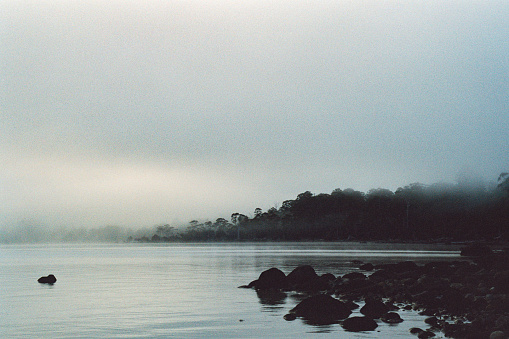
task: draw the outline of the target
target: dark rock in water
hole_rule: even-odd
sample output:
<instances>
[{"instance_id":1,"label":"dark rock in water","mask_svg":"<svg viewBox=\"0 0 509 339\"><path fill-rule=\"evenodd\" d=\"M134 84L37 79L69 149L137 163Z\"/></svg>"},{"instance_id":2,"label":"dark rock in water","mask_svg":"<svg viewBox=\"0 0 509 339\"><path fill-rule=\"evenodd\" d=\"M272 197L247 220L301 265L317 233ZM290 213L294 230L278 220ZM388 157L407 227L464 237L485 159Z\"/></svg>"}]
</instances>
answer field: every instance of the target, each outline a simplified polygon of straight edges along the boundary
<instances>
[{"instance_id":1,"label":"dark rock in water","mask_svg":"<svg viewBox=\"0 0 509 339\"><path fill-rule=\"evenodd\" d=\"M51 274L50 275L42 277L41 276L38 280L39 283L46 284L54 284L57 280L55 276Z\"/></svg>"},{"instance_id":2,"label":"dark rock in water","mask_svg":"<svg viewBox=\"0 0 509 339\"><path fill-rule=\"evenodd\" d=\"M350 301L345 302L345 305L351 310L353 310L359 308L359 305L350 300Z\"/></svg>"},{"instance_id":3,"label":"dark rock in water","mask_svg":"<svg viewBox=\"0 0 509 339\"><path fill-rule=\"evenodd\" d=\"M382 301L374 299L367 299L365 305L361 308L360 312L366 316L370 317L374 319L379 318L383 315L387 313L389 309Z\"/></svg>"},{"instance_id":4,"label":"dark rock in water","mask_svg":"<svg viewBox=\"0 0 509 339\"><path fill-rule=\"evenodd\" d=\"M432 316L433 317L429 317L424 320L425 323L433 327L438 328L439 326L439 321L436 317Z\"/></svg>"},{"instance_id":5,"label":"dark rock in water","mask_svg":"<svg viewBox=\"0 0 509 339\"><path fill-rule=\"evenodd\" d=\"M399 310L399 307L393 304L392 302L388 301L384 303L387 307L389 311L394 311Z\"/></svg>"},{"instance_id":6,"label":"dark rock in water","mask_svg":"<svg viewBox=\"0 0 509 339\"><path fill-rule=\"evenodd\" d=\"M479 243L477 243L461 248L461 256L482 256L492 254L492 250L487 246Z\"/></svg>"},{"instance_id":7,"label":"dark rock in water","mask_svg":"<svg viewBox=\"0 0 509 339\"><path fill-rule=\"evenodd\" d=\"M375 330L378 326L376 322L372 319L367 317L353 317L346 319L343 321L342 326L345 330L354 332L365 331L371 331Z\"/></svg>"},{"instance_id":8,"label":"dark rock in water","mask_svg":"<svg viewBox=\"0 0 509 339\"><path fill-rule=\"evenodd\" d=\"M419 328L414 327L410 329L410 333L413 334L418 334L422 332L423 332L425 331L420 328Z\"/></svg>"},{"instance_id":9,"label":"dark rock in water","mask_svg":"<svg viewBox=\"0 0 509 339\"><path fill-rule=\"evenodd\" d=\"M366 277L363 273L357 272L350 272L352 273L345 274L343 277L343 279L354 280L365 280L366 278Z\"/></svg>"},{"instance_id":10,"label":"dark rock in water","mask_svg":"<svg viewBox=\"0 0 509 339\"><path fill-rule=\"evenodd\" d=\"M392 275L388 270L384 269L380 269L380 270L374 272L374 273L370 275L368 279L373 282L379 282L384 281L392 277Z\"/></svg>"},{"instance_id":11,"label":"dark rock in water","mask_svg":"<svg viewBox=\"0 0 509 339\"><path fill-rule=\"evenodd\" d=\"M286 314L283 318L288 321L292 321L295 320L297 316L296 315L292 313L287 313L289 314Z\"/></svg>"},{"instance_id":12,"label":"dark rock in water","mask_svg":"<svg viewBox=\"0 0 509 339\"><path fill-rule=\"evenodd\" d=\"M328 289L329 285L327 281L322 279L318 276L313 268L309 265L302 265L294 269L287 277L287 283L288 289L299 291L317 291L324 290Z\"/></svg>"},{"instance_id":13,"label":"dark rock in water","mask_svg":"<svg viewBox=\"0 0 509 339\"><path fill-rule=\"evenodd\" d=\"M362 265L358 268L361 270L366 271L372 271L374 269L374 265L370 263L367 263Z\"/></svg>"},{"instance_id":14,"label":"dark rock in water","mask_svg":"<svg viewBox=\"0 0 509 339\"><path fill-rule=\"evenodd\" d=\"M337 322L338 320L347 318L351 313L350 308L344 303L328 295L320 294L305 299L289 312L316 324L331 324Z\"/></svg>"},{"instance_id":15,"label":"dark rock in water","mask_svg":"<svg viewBox=\"0 0 509 339\"><path fill-rule=\"evenodd\" d=\"M252 282L247 286L257 289L280 289L285 288L287 284L286 279L286 275L280 270L276 268L272 268L262 272L257 280Z\"/></svg>"},{"instance_id":16,"label":"dark rock in water","mask_svg":"<svg viewBox=\"0 0 509 339\"><path fill-rule=\"evenodd\" d=\"M321 281L326 282L330 284L334 284L333 283L336 279L336 278L333 274L329 273L322 274L319 278Z\"/></svg>"},{"instance_id":17,"label":"dark rock in water","mask_svg":"<svg viewBox=\"0 0 509 339\"><path fill-rule=\"evenodd\" d=\"M295 285L301 285L305 283L315 279L319 277L318 276L312 266L308 265L303 265L295 268L292 272L288 274L287 279L287 281L290 286Z\"/></svg>"},{"instance_id":18,"label":"dark rock in water","mask_svg":"<svg viewBox=\"0 0 509 339\"><path fill-rule=\"evenodd\" d=\"M435 333L431 332L433 331L425 330L427 331L423 331L418 334L418 338L421 339L425 339L433 337L435 337Z\"/></svg>"},{"instance_id":19,"label":"dark rock in water","mask_svg":"<svg viewBox=\"0 0 509 339\"><path fill-rule=\"evenodd\" d=\"M383 322L391 324L404 322L403 321L403 320L399 315L398 313L393 312L389 312L383 315L380 318Z\"/></svg>"}]
</instances>

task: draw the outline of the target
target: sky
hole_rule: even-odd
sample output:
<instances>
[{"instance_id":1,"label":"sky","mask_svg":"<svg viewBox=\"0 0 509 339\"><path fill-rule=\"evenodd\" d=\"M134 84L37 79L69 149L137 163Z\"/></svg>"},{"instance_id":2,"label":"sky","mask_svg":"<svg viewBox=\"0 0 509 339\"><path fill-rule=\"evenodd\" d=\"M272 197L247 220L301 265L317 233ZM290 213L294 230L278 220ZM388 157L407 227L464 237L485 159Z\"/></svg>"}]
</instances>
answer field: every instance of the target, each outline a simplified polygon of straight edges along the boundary
<instances>
[{"instance_id":1,"label":"sky","mask_svg":"<svg viewBox=\"0 0 509 339\"><path fill-rule=\"evenodd\" d=\"M367 191L372 188L396 189L411 183L455 182L459 173L469 173L491 182L509 169L509 1L302 0L2 0L0 8L0 228L26 220L53 226L94 227L113 225L136 227L230 216L234 212L252 215L255 208L273 208L305 191L328 193L337 188Z\"/></svg>"}]
</instances>

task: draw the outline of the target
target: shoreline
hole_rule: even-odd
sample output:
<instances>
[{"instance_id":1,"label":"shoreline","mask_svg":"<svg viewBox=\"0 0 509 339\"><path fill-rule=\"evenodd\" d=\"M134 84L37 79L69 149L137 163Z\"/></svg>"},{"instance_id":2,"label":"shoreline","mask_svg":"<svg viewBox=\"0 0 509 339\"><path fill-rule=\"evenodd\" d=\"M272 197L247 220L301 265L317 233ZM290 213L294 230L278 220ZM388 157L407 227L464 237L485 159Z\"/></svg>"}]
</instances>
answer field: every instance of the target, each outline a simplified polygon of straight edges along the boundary
<instances>
[{"instance_id":1,"label":"shoreline","mask_svg":"<svg viewBox=\"0 0 509 339\"><path fill-rule=\"evenodd\" d=\"M426 317L423 324L424 329L420 328L412 329L414 334L421 338L431 337L439 333L447 337L456 338L486 339L493 338L507 338L509 333L509 254L500 252L494 252L487 255L463 257L452 261L431 261L421 266L412 261L405 261L375 265L369 263L357 262L357 271L336 277L329 272L318 277L312 267L305 265L297 267L287 276L276 268L262 272L259 278L246 285L240 287L253 288L258 291L273 290L284 292L295 291L305 293L310 299L317 295L327 295L347 304L362 302L381 301L387 306L386 312L396 313L403 310L413 310ZM312 314L314 322L332 318L328 312L321 314L319 309ZM306 321L306 314L286 315L286 320L302 317ZM343 324L344 319L334 319L333 322ZM273 278L268 272L272 270Z\"/></svg>"}]
</instances>

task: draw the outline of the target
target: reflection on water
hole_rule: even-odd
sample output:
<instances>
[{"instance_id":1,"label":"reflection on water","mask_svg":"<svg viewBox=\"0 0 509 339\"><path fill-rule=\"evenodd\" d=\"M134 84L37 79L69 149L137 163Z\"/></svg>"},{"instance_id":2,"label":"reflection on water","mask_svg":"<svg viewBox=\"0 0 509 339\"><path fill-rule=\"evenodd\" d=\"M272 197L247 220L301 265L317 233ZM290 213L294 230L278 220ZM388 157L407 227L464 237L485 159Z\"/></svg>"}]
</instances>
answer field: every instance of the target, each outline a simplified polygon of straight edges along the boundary
<instances>
[{"instance_id":1,"label":"reflection on water","mask_svg":"<svg viewBox=\"0 0 509 339\"><path fill-rule=\"evenodd\" d=\"M256 293L259 299L259 301L263 306L263 311L273 312L277 310L283 309L284 308L280 305L284 305L287 297L286 293L276 290L257 290Z\"/></svg>"},{"instance_id":2,"label":"reflection on water","mask_svg":"<svg viewBox=\"0 0 509 339\"><path fill-rule=\"evenodd\" d=\"M309 332L312 333L329 333L333 331L334 329L335 328L331 325L322 325L310 324L305 321L308 325L312 325L313 327L312 331Z\"/></svg>"},{"instance_id":3,"label":"reflection on water","mask_svg":"<svg viewBox=\"0 0 509 339\"><path fill-rule=\"evenodd\" d=\"M26 338L41 337L64 338L184 338L256 338L260 337L297 338L313 337L318 331L327 337L344 338L365 338L371 335L345 333L340 325L310 326L299 320L287 323L282 317L303 299L304 295L296 293L257 293L253 290L236 288L257 278L263 270L276 266L288 275L295 267L306 264L313 266L318 274L331 273L337 276L357 270L354 260L375 263L410 260L422 263L432 260L452 260L460 258L458 248L449 246L349 243L239 243L211 244L129 244L105 245L0 245L0 338ZM410 312L404 315L405 322L394 328L380 323L380 337L406 338L410 327L423 326L421 317ZM52 286L40 285L36 279L53 273L59 280Z\"/></svg>"}]
</instances>

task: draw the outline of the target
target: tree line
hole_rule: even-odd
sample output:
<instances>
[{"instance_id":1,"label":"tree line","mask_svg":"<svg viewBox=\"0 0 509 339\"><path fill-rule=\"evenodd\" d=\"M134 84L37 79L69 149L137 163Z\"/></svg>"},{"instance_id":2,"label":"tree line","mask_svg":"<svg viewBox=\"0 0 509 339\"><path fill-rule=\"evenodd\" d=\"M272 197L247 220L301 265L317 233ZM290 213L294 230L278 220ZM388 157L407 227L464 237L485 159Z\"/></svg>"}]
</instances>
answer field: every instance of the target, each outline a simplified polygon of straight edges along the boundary
<instances>
[{"instance_id":1,"label":"tree line","mask_svg":"<svg viewBox=\"0 0 509 339\"><path fill-rule=\"evenodd\" d=\"M509 173L503 173L499 176L497 184L488 188L484 185L465 182L454 184L437 184L427 185L415 183L399 188L395 191L381 188L372 189L365 193L351 189L335 189L329 194L314 194L308 191L301 193L293 200L284 201L279 208L273 207L265 211L257 207L251 217L239 213L233 213L228 220L224 218L202 222L193 219L185 228L180 230L167 224L157 226L154 235L129 240L160 242L169 241L250 241L263 240L286 241L321 240L327 241L350 240L380 240L425 241L439 240L460 241L487 239L509 240Z\"/></svg>"}]
</instances>

